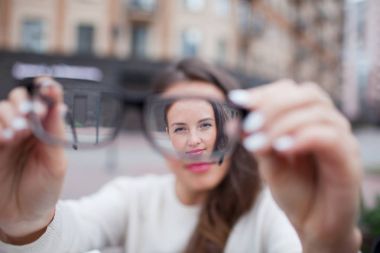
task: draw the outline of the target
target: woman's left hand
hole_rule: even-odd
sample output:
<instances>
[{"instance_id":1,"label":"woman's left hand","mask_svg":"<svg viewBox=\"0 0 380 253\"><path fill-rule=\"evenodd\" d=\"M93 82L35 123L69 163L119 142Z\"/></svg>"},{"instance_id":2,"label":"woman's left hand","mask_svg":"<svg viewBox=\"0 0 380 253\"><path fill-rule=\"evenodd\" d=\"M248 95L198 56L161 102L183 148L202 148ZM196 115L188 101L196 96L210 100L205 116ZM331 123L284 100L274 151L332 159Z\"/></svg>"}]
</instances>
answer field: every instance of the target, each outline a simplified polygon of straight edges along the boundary
<instances>
[{"instance_id":1,"label":"woman's left hand","mask_svg":"<svg viewBox=\"0 0 380 253\"><path fill-rule=\"evenodd\" d=\"M247 108L251 111L244 123L244 129L247 135L244 140L244 146L253 153L259 164L260 174L270 188L273 196L279 206L283 209L299 235L305 252L358 252L361 241L361 236L356 224L358 212L361 175L361 166L357 141L351 131L350 124L337 110L327 95L317 85L309 83L298 85L289 80L285 80L245 91L235 91L230 94L230 99L234 102Z\"/></svg>"}]
</instances>

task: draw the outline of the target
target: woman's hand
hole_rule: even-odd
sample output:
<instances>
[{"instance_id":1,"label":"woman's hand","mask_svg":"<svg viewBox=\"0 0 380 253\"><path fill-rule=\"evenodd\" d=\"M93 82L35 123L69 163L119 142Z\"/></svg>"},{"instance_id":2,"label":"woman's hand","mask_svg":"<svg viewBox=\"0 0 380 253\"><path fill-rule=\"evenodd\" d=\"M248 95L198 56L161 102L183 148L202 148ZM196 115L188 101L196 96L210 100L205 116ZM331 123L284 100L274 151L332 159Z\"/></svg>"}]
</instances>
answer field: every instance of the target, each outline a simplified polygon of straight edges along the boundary
<instances>
[{"instance_id":1,"label":"woman's hand","mask_svg":"<svg viewBox=\"0 0 380 253\"><path fill-rule=\"evenodd\" d=\"M42 143L33 136L28 126L26 115L32 108L26 90L22 88L16 88L10 92L8 99L0 102L0 219L0 239L7 242L17 244L27 243L38 238L53 218L55 206L62 187L66 166L66 162L62 148L48 146ZM55 102L49 110L42 102L34 104L34 109L43 120L43 124L52 132L63 135L64 127L62 117L62 112L65 108L62 103L62 88L51 79L45 77L34 80L42 86L41 91L44 95L49 97Z\"/></svg>"},{"instance_id":2,"label":"woman's hand","mask_svg":"<svg viewBox=\"0 0 380 253\"><path fill-rule=\"evenodd\" d=\"M270 188L274 199L287 215L300 237L305 252L358 252L361 240L360 233L355 224L358 213L361 175L361 165L359 155L358 145L351 131L350 124L337 110L326 94L316 84L309 84L297 85L288 79L268 85L244 91L234 91L229 95L232 101L247 108L251 111L244 123L244 129L247 135L244 140L244 146L254 154L259 163L260 174Z\"/></svg>"}]
</instances>

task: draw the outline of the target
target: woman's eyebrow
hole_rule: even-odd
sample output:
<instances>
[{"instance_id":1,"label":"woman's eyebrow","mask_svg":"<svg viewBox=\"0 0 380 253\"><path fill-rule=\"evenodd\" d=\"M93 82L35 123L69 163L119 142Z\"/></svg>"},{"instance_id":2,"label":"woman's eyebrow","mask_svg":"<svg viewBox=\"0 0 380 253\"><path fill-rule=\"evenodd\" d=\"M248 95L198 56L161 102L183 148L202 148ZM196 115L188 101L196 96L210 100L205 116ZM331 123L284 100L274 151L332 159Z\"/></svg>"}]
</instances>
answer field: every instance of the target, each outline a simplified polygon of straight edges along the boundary
<instances>
[{"instance_id":1,"label":"woman's eyebrow","mask_svg":"<svg viewBox=\"0 0 380 253\"><path fill-rule=\"evenodd\" d=\"M188 124L181 122L175 122L169 125L172 127L175 126L184 126ZM214 119L212 118L206 118L199 120L198 123L201 123L207 121L214 121Z\"/></svg>"},{"instance_id":2,"label":"woman's eyebrow","mask_svg":"<svg viewBox=\"0 0 380 253\"><path fill-rule=\"evenodd\" d=\"M198 123L200 123L206 121L214 121L214 119L212 118L205 118L198 121Z\"/></svg>"},{"instance_id":3,"label":"woman's eyebrow","mask_svg":"<svg viewBox=\"0 0 380 253\"><path fill-rule=\"evenodd\" d=\"M183 126L187 124L185 123L179 122L175 122L170 125L171 127L176 126Z\"/></svg>"}]
</instances>

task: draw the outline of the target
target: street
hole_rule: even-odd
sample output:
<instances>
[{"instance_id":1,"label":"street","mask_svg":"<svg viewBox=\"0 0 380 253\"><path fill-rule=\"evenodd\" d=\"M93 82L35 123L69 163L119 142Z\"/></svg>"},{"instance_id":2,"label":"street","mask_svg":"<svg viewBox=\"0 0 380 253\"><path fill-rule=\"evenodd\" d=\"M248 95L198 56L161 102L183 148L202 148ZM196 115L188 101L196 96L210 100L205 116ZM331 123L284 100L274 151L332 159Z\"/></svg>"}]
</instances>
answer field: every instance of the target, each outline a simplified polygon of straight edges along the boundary
<instances>
[{"instance_id":1,"label":"street","mask_svg":"<svg viewBox=\"0 0 380 253\"><path fill-rule=\"evenodd\" d=\"M69 163L67 175L62 196L64 199L71 198L77 198L96 191L106 182L118 176L137 176L149 173L168 173L164 160L149 144L141 133L132 133L120 136L113 144L106 148L102 149L89 151L73 150L68 151L67 155ZM380 193L380 129L368 127L354 131L359 141L364 168L367 168L364 178L363 187L363 191L365 202L371 205L375 196ZM368 169L378 168L378 171L368 171Z\"/></svg>"}]
</instances>

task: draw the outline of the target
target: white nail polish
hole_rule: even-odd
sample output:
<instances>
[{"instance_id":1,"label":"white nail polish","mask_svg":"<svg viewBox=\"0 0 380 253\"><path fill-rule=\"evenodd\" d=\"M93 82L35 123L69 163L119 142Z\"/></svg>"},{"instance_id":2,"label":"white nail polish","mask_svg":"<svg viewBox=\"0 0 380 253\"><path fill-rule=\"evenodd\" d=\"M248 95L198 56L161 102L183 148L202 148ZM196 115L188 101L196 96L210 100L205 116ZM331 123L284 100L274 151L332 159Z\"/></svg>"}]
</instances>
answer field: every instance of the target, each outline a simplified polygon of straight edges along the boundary
<instances>
[{"instance_id":1,"label":"white nail polish","mask_svg":"<svg viewBox=\"0 0 380 253\"><path fill-rule=\"evenodd\" d=\"M27 121L23 118L19 117L20 118L15 118L12 123L12 125L11 123L13 129L17 131L19 131L27 129L28 127Z\"/></svg>"},{"instance_id":2,"label":"white nail polish","mask_svg":"<svg viewBox=\"0 0 380 253\"><path fill-rule=\"evenodd\" d=\"M262 148L267 144L268 140L266 135L262 133L256 133L244 139L243 144L246 149L250 151L256 151Z\"/></svg>"},{"instance_id":3,"label":"white nail polish","mask_svg":"<svg viewBox=\"0 0 380 253\"><path fill-rule=\"evenodd\" d=\"M26 114L27 114L32 111L33 106L31 102L29 101L22 101L19 106L19 108L18 108L20 113L25 115Z\"/></svg>"},{"instance_id":4,"label":"white nail polish","mask_svg":"<svg viewBox=\"0 0 380 253\"><path fill-rule=\"evenodd\" d=\"M289 150L292 146L293 148L294 142L294 138L286 135L279 138L273 143L273 148L278 151L284 151Z\"/></svg>"},{"instance_id":5,"label":"white nail polish","mask_svg":"<svg viewBox=\"0 0 380 253\"><path fill-rule=\"evenodd\" d=\"M228 96L231 101L237 105L243 106L247 106L248 105L250 101L250 97L249 92L248 92L245 90L239 89L241 90L233 90L229 92Z\"/></svg>"},{"instance_id":6,"label":"white nail polish","mask_svg":"<svg viewBox=\"0 0 380 253\"><path fill-rule=\"evenodd\" d=\"M37 100L36 100L34 101L33 101L32 105L32 109L34 113L39 115L43 113L44 109L44 107L43 103Z\"/></svg>"},{"instance_id":7,"label":"white nail polish","mask_svg":"<svg viewBox=\"0 0 380 253\"><path fill-rule=\"evenodd\" d=\"M54 84L52 80L48 79L43 79L40 83L41 87L46 87L53 86Z\"/></svg>"},{"instance_id":8,"label":"white nail polish","mask_svg":"<svg viewBox=\"0 0 380 253\"><path fill-rule=\"evenodd\" d=\"M262 113L258 112L250 112L247 117L244 121L243 123L243 127L244 131L249 132L253 132L259 130L264 124L264 117Z\"/></svg>"},{"instance_id":9,"label":"white nail polish","mask_svg":"<svg viewBox=\"0 0 380 253\"><path fill-rule=\"evenodd\" d=\"M7 140L8 140L12 139L14 135L14 131L12 129L8 128L7 128L3 130L2 133L2 137Z\"/></svg>"}]
</instances>

